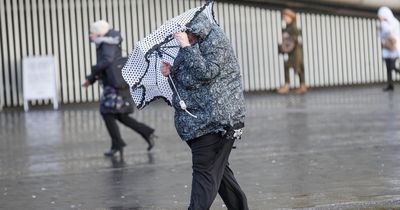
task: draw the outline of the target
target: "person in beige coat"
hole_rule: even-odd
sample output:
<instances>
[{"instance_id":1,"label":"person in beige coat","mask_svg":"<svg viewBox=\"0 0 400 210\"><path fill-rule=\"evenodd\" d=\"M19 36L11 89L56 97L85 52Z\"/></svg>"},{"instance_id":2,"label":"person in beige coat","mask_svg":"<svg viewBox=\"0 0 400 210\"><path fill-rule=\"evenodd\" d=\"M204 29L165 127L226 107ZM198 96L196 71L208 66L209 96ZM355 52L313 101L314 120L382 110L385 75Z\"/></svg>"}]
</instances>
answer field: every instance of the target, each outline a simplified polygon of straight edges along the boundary
<instances>
[{"instance_id":1,"label":"person in beige coat","mask_svg":"<svg viewBox=\"0 0 400 210\"><path fill-rule=\"evenodd\" d=\"M289 82L290 84L289 71L292 67L299 76L300 82L300 88L296 89L296 93L302 94L306 92L307 90L305 83L304 67L303 60L303 52L302 45L298 41L301 34L300 30L296 27L296 15L293 10L288 9L284 9L282 12L282 19L286 24L286 28L282 30L282 34L284 41L289 40L289 42L293 42L293 46L292 50L288 52L284 49L282 45L279 45L279 53L284 54L282 53L287 53L289 58L285 63L284 70L285 80L285 84L276 91L281 94L285 94L289 92Z\"/></svg>"}]
</instances>

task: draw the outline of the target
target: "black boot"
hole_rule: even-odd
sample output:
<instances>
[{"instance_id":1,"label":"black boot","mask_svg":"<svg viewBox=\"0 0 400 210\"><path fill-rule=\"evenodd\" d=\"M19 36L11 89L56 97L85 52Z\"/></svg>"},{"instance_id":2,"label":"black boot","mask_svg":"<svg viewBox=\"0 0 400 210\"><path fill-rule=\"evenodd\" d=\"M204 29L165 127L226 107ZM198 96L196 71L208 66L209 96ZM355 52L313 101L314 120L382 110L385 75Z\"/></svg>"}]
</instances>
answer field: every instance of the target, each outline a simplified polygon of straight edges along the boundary
<instances>
[{"instance_id":1,"label":"black boot","mask_svg":"<svg viewBox=\"0 0 400 210\"><path fill-rule=\"evenodd\" d=\"M384 89L383 87L383 91L387 92L388 91L394 91L394 86L390 84L391 85L387 85Z\"/></svg>"},{"instance_id":2,"label":"black boot","mask_svg":"<svg viewBox=\"0 0 400 210\"><path fill-rule=\"evenodd\" d=\"M156 134L155 136L153 131L153 133L149 135L146 139L146 140L148 144L147 152L148 151L149 151L153 148L155 143L154 140L156 138L157 138Z\"/></svg>"}]
</instances>

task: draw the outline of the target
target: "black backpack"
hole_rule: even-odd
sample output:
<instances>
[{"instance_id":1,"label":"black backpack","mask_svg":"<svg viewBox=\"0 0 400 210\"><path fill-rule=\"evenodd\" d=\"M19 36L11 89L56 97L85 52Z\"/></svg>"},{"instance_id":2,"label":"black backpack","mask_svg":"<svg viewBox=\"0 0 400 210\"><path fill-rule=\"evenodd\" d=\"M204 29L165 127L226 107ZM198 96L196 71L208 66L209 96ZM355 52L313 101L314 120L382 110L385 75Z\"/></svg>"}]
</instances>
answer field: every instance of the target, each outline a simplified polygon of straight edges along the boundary
<instances>
[{"instance_id":1,"label":"black backpack","mask_svg":"<svg viewBox=\"0 0 400 210\"><path fill-rule=\"evenodd\" d=\"M107 83L115 88L120 89L124 89L129 88L129 86L123 78L122 73L122 69L127 61L128 59L128 57L122 57L120 58L115 60L109 68L108 67L106 71L107 79Z\"/></svg>"}]
</instances>

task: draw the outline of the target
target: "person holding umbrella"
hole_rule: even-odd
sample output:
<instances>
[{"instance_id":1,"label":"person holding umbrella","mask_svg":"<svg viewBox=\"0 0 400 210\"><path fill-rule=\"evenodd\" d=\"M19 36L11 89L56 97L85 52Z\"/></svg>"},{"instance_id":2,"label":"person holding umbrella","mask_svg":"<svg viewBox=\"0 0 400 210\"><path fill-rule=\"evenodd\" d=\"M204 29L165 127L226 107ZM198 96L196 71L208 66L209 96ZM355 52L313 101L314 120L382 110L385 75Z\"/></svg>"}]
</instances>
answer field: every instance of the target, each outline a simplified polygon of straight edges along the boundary
<instances>
[{"instance_id":1,"label":"person holding umbrella","mask_svg":"<svg viewBox=\"0 0 400 210\"><path fill-rule=\"evenodd\" d=\"M248 210L247 197L237 182L228 162L229 156L236 139L240 139L244 127L245 107L239 65L231 44L221 28L201 12L188 24L186 32L178 32L173 35L180 47L179 51L172 64L165 62L161 62L161 73L165 76L170 78L170 85L175 90L172 100L172 105L175 110L175 127L182 140L188 144L192 153L192 189L189 210L209 210L218 192L229 210Z\"/></svg>"},{"instance_id":2,"label":"person holding umbrella","mask_svg":"<svg viewBox=\"0 0 400 210\"><path fill-rule=\"evenodd\" d=\"M86 88L88 87L98 80L102 80L103 91L100 100L100 111L111 139L111 149L107 151L103 155L111 157L115 155L118 151L122 160L123 156L123 149L126 145L121 136L116 120L120 121L120 122L139 133L145 140L148 144L147 150L151 150L154 145L154 129L134 119L128 115L133 112L133 104L134 104L130 95L128 84L118 84L115 75L121 72L112 72L115 71L121 71L123 64L118 63L122 58L120 45L122 41L121 36L119 32L111 28L107 22L103 20L98 21L93 23L90 28L90 41L96 44L96 53L97 63L91 67L91 72L86 78L82 86ZM118 65L122 66L119 69Z\"/></svg>"}]
</instances>

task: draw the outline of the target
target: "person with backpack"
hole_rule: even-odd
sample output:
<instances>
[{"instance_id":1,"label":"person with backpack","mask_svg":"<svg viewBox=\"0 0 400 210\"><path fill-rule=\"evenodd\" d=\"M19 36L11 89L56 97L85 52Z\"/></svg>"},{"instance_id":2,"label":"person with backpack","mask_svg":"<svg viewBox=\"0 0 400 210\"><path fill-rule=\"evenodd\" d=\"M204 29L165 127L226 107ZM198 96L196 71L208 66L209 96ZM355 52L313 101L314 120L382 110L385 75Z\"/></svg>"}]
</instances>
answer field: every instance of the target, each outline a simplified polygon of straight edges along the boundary
<instances>
[{"instance_id":1,"label":"person with backpack","mask_svg":"<svg viewBox=\"0 0 400 210\"><path fill-rule=\"evenodd\" d=\"M150 151L154 145L154 129L144 124L137 121L128 115L134 112L133 101L130 95L129 86L122 78L121 70L126 59L122 57L121 49L120 45L123 40L119 32L111 28L109 24L103 20L92 23L90 29L90 41L96 44L96 64L92 66L90 74L86 78L82 86L86 88L98 80L101 80L103 89L100 101L100 112L105 123L108 132L111 138L111 148L103 154L112 158L118 151L122 160L123 156L123 148L127 145L122 138L117 124L117 120L140 134L148 144L147 150Z\"/></svg>"},{"instance_id":2,"label":"person with backpack","mask_svg":"<svg viewBox=\"0 0 400 210\"><path fill-rule=\"evenodd\" d=\"M400 24L393 14L393 12L387 7L381 7L378 11L378 19L380 24L378 28L379 34L381 40L382 48L382 57L385 61L387 69L387 84L383 91L393 91L394 87L392 77L392 70L399 72L395 65L396 59L400 58Z\"/></svg>"}]
</instances>

